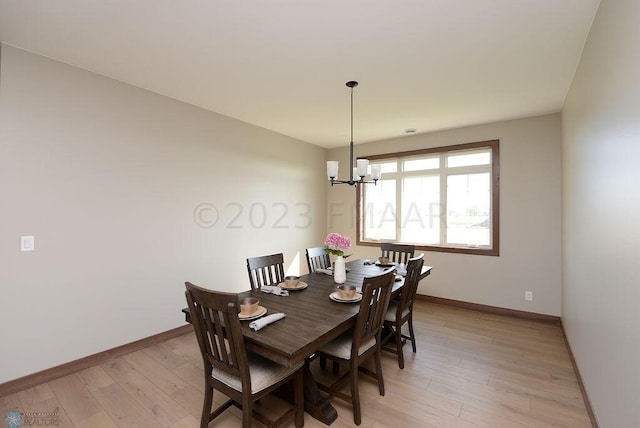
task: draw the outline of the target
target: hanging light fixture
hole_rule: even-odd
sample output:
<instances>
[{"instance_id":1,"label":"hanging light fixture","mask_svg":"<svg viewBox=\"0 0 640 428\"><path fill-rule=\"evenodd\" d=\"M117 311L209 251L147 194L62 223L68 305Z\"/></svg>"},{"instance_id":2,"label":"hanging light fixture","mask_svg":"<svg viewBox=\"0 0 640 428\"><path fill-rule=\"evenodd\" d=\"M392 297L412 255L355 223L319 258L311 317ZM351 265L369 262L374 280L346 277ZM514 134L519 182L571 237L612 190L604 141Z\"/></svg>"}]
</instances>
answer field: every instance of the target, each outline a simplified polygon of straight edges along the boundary
<instances>
[{"instance_id":1,"label":"hanging light fixture","mask_svg":"<svg viewBox=\"0 0 640 428\"><path fill-rule=\"evenodd\" d=\"M337 180L339 163L338 161L327 161L327 175L332 186L335 184L345 184L352 185L372 183L376 185L378 180L381 178L381 165L371 165L371 177L373 181L365 181L365 177L367 176L369 167L369 161L366 159L357 159L356 166L354 168L354 153L353 130L353 89L358 85L358 81L350 81L345 84L350 88L351 96L351 127L350 150L350 166L349 171L351 175L349 180Z\"/></svg>"}]
</instances>

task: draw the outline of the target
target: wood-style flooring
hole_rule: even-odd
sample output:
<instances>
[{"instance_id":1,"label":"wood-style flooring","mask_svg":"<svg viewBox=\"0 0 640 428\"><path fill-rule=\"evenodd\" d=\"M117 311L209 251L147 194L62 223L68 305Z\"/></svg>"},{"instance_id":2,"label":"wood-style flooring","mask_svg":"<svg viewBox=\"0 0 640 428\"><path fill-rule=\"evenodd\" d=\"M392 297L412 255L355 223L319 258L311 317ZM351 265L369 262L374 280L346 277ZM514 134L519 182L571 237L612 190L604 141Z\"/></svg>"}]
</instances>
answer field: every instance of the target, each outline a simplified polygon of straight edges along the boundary
<instances>
[{"instance_id":1,"label":"wood-style flooring","mask_svg":"<svg viewBox=\"0 0 640 428\"><path fill-rule=\"evenodd\" d=\"M360 386L363 414L362 427L388 428L409 427L515 428L526 427L592 427L560 328L554 325L418 301L415 305L414 322L417 338L418 354L412 354L410 344L405 345L405 370L399 370L395 354L383 352L383 369L387 395L379 396L375 380L361 375ZM0 398L0 417L3 421L8 412L16 411L46 418L45 413L57 413L58 427L198 427L203 395L202 363L195 337L187 334L38 386ZM334 398L339 417L332 427L354 427L350 406ZM232 407L209 426L240 427L240 411ZM321 427L326 426L305 414L305 427ZM219 404L223 399L217 392L213 399ZM282 405L274 400L263 405Z\"/></svg>"}]
</instances>

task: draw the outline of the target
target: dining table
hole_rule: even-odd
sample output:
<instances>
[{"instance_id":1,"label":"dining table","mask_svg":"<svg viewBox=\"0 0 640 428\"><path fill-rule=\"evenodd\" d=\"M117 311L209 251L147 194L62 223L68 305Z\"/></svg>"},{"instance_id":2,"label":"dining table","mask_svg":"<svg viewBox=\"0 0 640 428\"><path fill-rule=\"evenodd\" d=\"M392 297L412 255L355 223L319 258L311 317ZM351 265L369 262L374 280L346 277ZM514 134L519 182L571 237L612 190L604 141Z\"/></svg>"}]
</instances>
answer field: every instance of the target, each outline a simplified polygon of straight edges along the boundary
<instances>
[{"instance_id":1,"label":"dining table","mask_svg":"<svg viewBox=\"0 0 640 428\"><path fill-rule=\"evenodd\" d=\"M305 411L329 426L337 417L337 411L326 398L321 395L309 366L311 357L319 348L355 325L360 304L356 302L343 302L332 300L329 295L335 292L337 286L330 272L325 273L315 272L301 276L297 290L288 289L288 296L266 293L259 290L249 290L238 294L239 298L248 297L257 297L260 301L259 305L267 310L265 315L283 313L285 317L258 330L251 329L249 320L242 321L242 329L247 349L285 366L292 366L304 361L304 377ZM345 284L360 287L365 277L376 276L397 267L391 264L381 266L375 261L358 259L347 262L347 272ZM392 294L399 294L405 280L401 275L397 275L392 290ZM423 266L419 279L423 279L431 273L432 266ZM191 322L188 309L183 309L187 322Z\"/></svg>"}]
</instances>

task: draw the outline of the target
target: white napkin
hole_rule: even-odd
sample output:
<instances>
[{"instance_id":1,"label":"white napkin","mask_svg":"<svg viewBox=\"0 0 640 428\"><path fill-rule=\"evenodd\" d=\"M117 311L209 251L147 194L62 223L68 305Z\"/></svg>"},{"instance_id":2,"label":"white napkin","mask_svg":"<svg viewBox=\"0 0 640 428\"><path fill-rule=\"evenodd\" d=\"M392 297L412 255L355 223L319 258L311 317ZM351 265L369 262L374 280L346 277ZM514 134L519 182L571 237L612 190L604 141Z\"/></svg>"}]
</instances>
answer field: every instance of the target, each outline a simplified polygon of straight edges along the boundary
<instances>
[{"instance_id":1,"label":"white napkin","mask_svg":"<svg viewBox=\"0 0 640 428\"><path fill-rule=\"evenodd\" d=\"M288 296L289 294L287 290L284 290L277 286L269 286L265 285L261 287L261 291L267 293L273 294L281 296Z\"/></svg>"},{"instance_id":2,"label":"white napkin","mask_svg":"<svg viewBox=\"0 0 640 428\"><path fill-rule=\"evenodd\" d=\"M286 315L283 313L276 313L263 317L251 322L248 326L256 331L257 331L270 324L284 318Z\"/></svg>"},{"instance_id":3,"label":"white napkin","mask_svg":"<svg viewBox=\"0 0 640 428\"><path fill-rule=\"evenodd\" d=\"M399 264L396 269L397 271L396 273L404 277L407 273L407 269L405 264Z\"/></svg>"},{"instance_id":4,"label":"white napkin","mask_svg":"<svg viewBox=\"0 0 640 428\"><path fill-rule=\"evenodd\" d=\"M318 268L320 269L316 269L316 272L321 273L328 275L333 275L333 273L332 269L322 269Z\"/></svg>"}]
</instances>

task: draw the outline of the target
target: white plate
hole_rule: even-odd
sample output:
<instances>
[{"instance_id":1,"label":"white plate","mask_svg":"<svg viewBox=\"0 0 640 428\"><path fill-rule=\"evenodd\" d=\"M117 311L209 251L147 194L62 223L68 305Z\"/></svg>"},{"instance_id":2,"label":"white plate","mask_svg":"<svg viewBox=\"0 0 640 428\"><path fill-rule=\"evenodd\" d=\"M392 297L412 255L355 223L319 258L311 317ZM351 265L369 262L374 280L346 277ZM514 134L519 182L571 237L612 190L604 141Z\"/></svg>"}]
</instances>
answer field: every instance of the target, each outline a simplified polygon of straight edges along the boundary
<instances>
[{"instance_id":1,"label":"white plate","mask_svg":"<svg viewBox=\"0 0 640 428\"><path fill-rule=\"evenodd\" d=\"M349 303L358 302L363 299L362 298L362 294L358 293L351 299L343 299L339 297L339 293L336 291L337 292L333 292L329 295L330 299L336 302L345 303Z\"/></svg>"},{"instance_id":2,"label":"white plate","mask_svg":"<svg viewBox=\"0 0 640 428\"><path fill-rule=\"evenodd\" d=\"M288 287L285 282L282 282L278 284L279 287L285 290L294 290L292 291L301 290L307 288L308 284L304 282L300 281L297 286L293 287Z\"/></svg>"},{"instance_id":3,"label":"white plate","mask_svg":"<svg viewBox=\"0 0 640 428\"><path fill-rule=\"evenodd\" d=\"M252 320L260 317L266 314L267 310L265 307L259 306L258 305L258 310L252 314L248 315L244 315L241 313L238 314L239 319L242 321L248 320Z\"/></svg>"}]
</instances>

